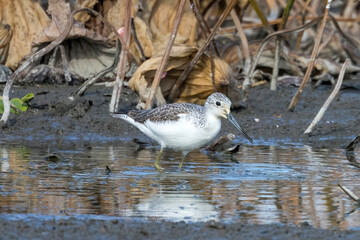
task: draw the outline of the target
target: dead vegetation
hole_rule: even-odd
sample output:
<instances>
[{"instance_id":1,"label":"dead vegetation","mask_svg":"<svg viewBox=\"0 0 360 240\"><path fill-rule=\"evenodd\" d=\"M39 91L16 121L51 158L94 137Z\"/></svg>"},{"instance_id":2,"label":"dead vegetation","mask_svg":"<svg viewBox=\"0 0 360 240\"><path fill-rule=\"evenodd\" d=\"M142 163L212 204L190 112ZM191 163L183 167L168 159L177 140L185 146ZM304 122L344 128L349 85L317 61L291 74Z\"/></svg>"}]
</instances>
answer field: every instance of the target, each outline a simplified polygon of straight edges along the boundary
<instances>
[{"instance_id":1,"label":"dead vegetation","mask_svg":"<svg viewBox=\"0 0 360 240\"><path fill-rule=\"evenodd\" d=\"M323 1L317 0L295 1L271 0L264 1L246 0L197 1L193 0L186 1L156 0L149 1L139 0L46 1L21 1L20 5L18 0L12 1L0 0L1 17L0 36L0 62L15 71L8 80L3 93L4 111L1 120L2 124L6 123L9 117L9 92L12 84L47 83L82 84L76 93L81 96L85 93L87 88L99 81L111 81L114 89L109 109L112 113L118 110L122 87L126 84L139 95L138 108L149 108L153 106L171 102L189 102L202 104L212 92L219 91L228 95L236 108L241 106L251 92L251 87L270 82L271 90L276 90L278 86L295 85L299 87L288 108L293 111L308 82L315 81L319 84L325 82L334 84L346 59L350 59L348 67L343 69L344 84L358 78L360 59L358 37L360 33L357 14L360 1Z\"/></svg>"}]
</instances>

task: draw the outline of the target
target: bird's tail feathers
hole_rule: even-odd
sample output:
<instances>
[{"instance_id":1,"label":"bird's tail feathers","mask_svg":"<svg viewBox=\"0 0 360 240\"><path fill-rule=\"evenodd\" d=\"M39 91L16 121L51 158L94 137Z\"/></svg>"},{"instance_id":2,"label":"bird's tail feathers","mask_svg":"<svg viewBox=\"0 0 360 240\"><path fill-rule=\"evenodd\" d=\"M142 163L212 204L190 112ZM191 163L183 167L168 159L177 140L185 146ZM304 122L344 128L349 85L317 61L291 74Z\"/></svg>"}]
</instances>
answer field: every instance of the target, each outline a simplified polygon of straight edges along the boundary
<instances>
[{"instance_id":1,"label":"bird's tail feathers","mask_svg":"<svg viewBox=\"0 0 360 240\"><path fill-rule=\"evenodd\" d=\"M115 118L119 118L124 120L128 122L129 123L134 125L135 123L134 119L133 119L129 116L125 114L122 114L110 113L111 116Z\"/></svg>"},{"instance_id":2,"label":"bird's tail feathers","mask_svg":"<svg viewBox=\"0 0 360 240\"><path fill-rule=\"evenodd\" d=\"M115 118L119 118L124 119L130 117L125 114L122 114L110 113L111 116Z\"/></svg>"}]
</instances>

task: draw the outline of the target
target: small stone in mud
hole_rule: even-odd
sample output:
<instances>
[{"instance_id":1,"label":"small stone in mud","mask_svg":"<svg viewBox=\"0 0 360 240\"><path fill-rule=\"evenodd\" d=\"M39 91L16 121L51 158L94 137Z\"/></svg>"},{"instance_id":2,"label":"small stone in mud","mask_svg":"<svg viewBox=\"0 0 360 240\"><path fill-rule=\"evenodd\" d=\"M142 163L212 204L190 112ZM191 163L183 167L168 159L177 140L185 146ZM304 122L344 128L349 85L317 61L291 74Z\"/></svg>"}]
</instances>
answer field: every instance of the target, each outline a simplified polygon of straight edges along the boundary
<instances>
[{"instance_id":1,"label":"small stone in mud","mask_svg":"<svg viewBox=\"0 0 360 240\"><path fill-rule=\"evenodd\" d=\"M82 100L78 102L77 102L73 108L69 110L69 115L74 118L79 118L83 117L90 108L92 105L92 101L86 100Z\"/></svg>"},{"instance_id":2,"label":"small stone in mud","mask_svg":"<svg viewBox=\"0 0 360 240\"><path fill-rule=\"evenodd\" d=\"M62 160L65 158L60 155L61 154L56 153L52 153L48 155L43 158L47 161L56 162L60 160Z\"/></svg>"},{"instance_id":3,"label":"small stone in mud","mask_svg":"<svg viewBox=\"0 0 360 240\"><path fill-rule=\"evenodd\" d=\"M208 226L209 228L220 229L225 229L226 227L226 225L222 223L211 220L211 221L208 222Z\"/></svg>"}]
</instances>

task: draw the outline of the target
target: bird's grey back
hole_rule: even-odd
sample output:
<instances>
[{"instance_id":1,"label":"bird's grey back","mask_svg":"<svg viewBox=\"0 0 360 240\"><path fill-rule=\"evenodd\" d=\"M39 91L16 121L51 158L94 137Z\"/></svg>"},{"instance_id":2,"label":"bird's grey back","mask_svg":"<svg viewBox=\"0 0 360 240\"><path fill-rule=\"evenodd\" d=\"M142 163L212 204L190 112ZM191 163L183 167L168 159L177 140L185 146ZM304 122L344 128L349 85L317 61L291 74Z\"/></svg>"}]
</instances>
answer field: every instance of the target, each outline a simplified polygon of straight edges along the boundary
<instances>
[{"instance_id":1,"label":"bird's grey back","mask_svg":"<svg viewBox=\"0 0 360 240\"><path fill-rule=\"evenodd\" d=\"M143 123L147 120L154 122L158 122L175 121L179 119L179 114L188 114L195 118L199 118L202 116L198 116L203 112L203 107L195 104L185 103L181 103L177 104L171 104L163 105L153 109L147 110L135 110L129 111L127 115L134 119L136 122Z\"/></svg>"}]
</instances>

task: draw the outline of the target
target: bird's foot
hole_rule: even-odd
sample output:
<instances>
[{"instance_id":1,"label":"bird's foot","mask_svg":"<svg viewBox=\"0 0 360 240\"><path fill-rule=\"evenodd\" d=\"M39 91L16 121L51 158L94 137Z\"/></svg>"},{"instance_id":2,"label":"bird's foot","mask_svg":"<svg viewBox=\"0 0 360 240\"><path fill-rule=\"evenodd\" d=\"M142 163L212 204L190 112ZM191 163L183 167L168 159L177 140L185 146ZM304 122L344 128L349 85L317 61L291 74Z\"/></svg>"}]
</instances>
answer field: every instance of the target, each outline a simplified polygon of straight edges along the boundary
<instances>
[{"instance_id":1,"label":"bird's foot","mask_svg":"<svg viewBox=\"0 0 360 240\"><path fill-rule=\"evenodd\" d=\"M181 171L183 164L183 162L180 162L179 167L178 165L178 170Z\"/></svg>"},{"instance_id":2,"label":"bird's foot","mask_svg":"<svg viewBox=\"0 0 360 240\"><path fill-rule=\"evenodd\" d=\"M160 171L164 170L164 168L160 166L156 161L154 164L154 166L156 169L156 170Z\"/></svg>"}]
</instances>

